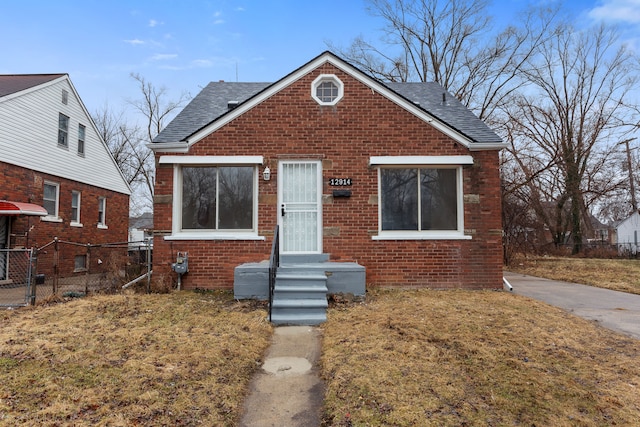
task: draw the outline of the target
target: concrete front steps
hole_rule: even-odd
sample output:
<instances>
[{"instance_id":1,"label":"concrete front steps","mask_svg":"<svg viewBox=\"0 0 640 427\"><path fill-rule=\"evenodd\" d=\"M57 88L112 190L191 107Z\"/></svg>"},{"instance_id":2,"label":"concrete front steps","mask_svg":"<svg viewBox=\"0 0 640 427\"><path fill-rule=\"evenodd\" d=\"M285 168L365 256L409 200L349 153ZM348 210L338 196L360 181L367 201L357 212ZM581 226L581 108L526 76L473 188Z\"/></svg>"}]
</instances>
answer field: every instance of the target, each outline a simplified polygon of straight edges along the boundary
<instances>
[{"instance_id":1,"label":"concrete front steps","mask_svg":"<svg viewBox=\"0 0 640 427\"><path fill-rule=\"evenodd\" d=\"M276 276L271 314L271 322L277 325L317 325L326 321L327 297L327 276L323 273L310 271L301 267L289 266L279 268Z\"/></svg>"},{"instance_id":2,"label":"concrete front steps","mask_svg":"<svg viewBox=\"0 0 640 427\"><path fill-rule=\"evenodd\" d=\"M280 325L316 325L326 321L327 295L341 295L361 298L365 296L365 267L353 262L331 262L328 254L319 254L315 255L281 255L280 267L277 271L271 322ZM269 300L268 260L256 263L246 263L236 267L234 273L234 298L239 299L248 299Z\"/></svg>"}]
</instances>

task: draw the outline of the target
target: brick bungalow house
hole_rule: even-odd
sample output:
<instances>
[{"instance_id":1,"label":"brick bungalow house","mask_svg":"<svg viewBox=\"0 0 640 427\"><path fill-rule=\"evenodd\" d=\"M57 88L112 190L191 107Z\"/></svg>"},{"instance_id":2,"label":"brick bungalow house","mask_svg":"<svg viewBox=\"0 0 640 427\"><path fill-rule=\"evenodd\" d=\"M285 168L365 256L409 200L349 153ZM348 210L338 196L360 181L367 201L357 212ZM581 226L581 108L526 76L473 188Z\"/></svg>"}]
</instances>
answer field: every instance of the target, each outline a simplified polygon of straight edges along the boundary
<instances>
[{"instance_id":1,"label":"brick bungalow house","mask_svg":"<svg viewBox=\"0 0 640 427\"><path fill-rule=\"evenodd\" d=\"M501 202L498 152L505 146L499 136L436 83L381 83L327 51L274 83L212 82L203 89L150 144L156 155L157 169L154 208L154 276L177 277L170 269L179 252L188 254L189 271L181 281L185 289L235 288L236 296L265 297L266 279L247 292L240 290L246 268L252 278L263 278L277 224L281 265L305 264L295 274L302 275L318 270L328 281L328 291L364 294L365 284L387 286L478 289L502 288ZM349 284L335 283L339 266L353 265L358 274L345 276ZM315 263L323 264L315 270L309 266Z\"/></svg>"},{"instance_id":2,"label":"brick bungalow house","mask_svg":"<svg viewBox=\"0 0 640 427\"><path fill-rule=\"evenodd\" d=\"M28 74L24 75L0 75L0 249L37 248L50 242L56 237L63 241L95 244L127 241L130 188L100 135L67 74ZM58 271L64 275L80 274L87 270L86 247L68 245L58 258ZM8 251L0 256L0 285L8 273ZM38 272L50 274L52 266L47 266L44 255L38 263Z\"/></svg>"}]
</instances>

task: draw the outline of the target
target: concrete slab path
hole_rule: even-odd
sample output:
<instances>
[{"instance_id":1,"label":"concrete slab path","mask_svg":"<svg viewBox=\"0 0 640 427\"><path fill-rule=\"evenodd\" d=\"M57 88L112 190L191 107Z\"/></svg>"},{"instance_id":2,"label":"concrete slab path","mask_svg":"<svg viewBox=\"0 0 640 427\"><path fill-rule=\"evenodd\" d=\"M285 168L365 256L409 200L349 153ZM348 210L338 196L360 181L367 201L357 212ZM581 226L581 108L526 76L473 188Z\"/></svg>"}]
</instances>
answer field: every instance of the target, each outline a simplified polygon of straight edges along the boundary
<instances>
[{"instance_id":1,"label":"concrete slab path","mask_svg":"<svg viewBox=\"0 0 640 427\"><path fill-rule=\"evenodd\" d=\"M281 326L275 328L273 340L261 369L253 378L250 385L250 394L244 405L244 411L240 426L245 427L309 427L320 426L321 412L324 394L324 385L318 375L318 363L321 352L321 333L318 328L307 326Z\"/></svg>"},{"instance_id":2,"label":"concrete slab path","mask_svg":"<svg viewBox=\"0 0 640 427\"><path fill-rule=\"evenodd\" d=\"M504 277L513 287L513 292L522 295L536 299L567 310L578 316L591 320L597 321L601 326L623 333L640 340L640 295L626 293L590 286L546 279L504 271Z\"/></svg>"}]
</instances>

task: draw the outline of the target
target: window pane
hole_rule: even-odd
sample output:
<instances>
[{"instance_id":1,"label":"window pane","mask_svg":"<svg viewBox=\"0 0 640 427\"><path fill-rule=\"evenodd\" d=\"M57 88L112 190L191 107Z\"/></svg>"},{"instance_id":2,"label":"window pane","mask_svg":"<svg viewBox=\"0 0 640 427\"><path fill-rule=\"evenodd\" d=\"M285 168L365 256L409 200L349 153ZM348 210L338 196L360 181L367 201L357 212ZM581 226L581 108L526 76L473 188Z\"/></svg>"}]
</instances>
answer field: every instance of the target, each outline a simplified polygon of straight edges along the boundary
<instances>
[{"instance_id":1,"label":"window pane","mask_svg":"<svg viewBox=\"0 0 640 427\"><path fill-rule=\"evenodd\" d=\"M49 200L54 200L55 202L56 197L57 189L55 185L45 184L44 185L44 199Z\"/></svg>"},{"instance_id":2,"label":"window pane","mask_svg":"<svg viewBox=\"0 0 640 427\"><path fill-rule=\"evenodd\" d=\"M76 255L74 259L74 268L76 271L79 270L86 270L86 256L84 255Z\"/></svg>"},{"instance_id":3,"label":"window pane","mask_svg":"<svg viewBox=\"0 0 640 427\"><path fill-rule=\"evenodd\" d=\"M98 223L102 225L106 224L105 217L106 203L106 199L103 197L99 197L98 202Z\"/></svg>"},{"instance_id":4,"label":"window pane","mask_svg":"<svg viewBox=\"0 0 640 427\"><path fill-rule=\"evenodd\" d=\"M219 229L252 229L253 225L253 167L221 167L219 171Z\"/></svg>"},{"instance_id":5,"label":"window pane","mask_svg":"<svg viewBox=\"0 0 640 427\"><path fill-rule=\"evenodd\" d=\"M55 201L52 201L44 200L43 207L46 209L49 216L55 216L56 214Z\"/></svg>"},{"instance_id":6,"label":"window pane","mask_svg":"<svg viewBox=\"0 0 640 427\"><path fill-rule=\"evenodd\" d=\"M330 81L326 81L321 83L317 87L316 92L316 96L323 102L329 103L336 99L338 95L338 88L336 84Z\"/></svg>"},{"instance_id":7,"label":"window pane","mask_svg":"<svg viewBox=\"0 0 640 427\"><path fill-rule=\"evenodd\" d=\"M59 125L58 140L58 144L64 146L68 146L68 131L69 117L59 113Z\"/></svg>"},{"instance_id":8,"label":"window pane","mask_svg":"<svg viewBox=\"0 0 640 427\"><path fill-rule=\"evenodd\" d=\"M43 206L47 211L50 216L57 216L57 186L50 184L44 184L43 193Z\"/></svg>"},{"instance_id":9,"label":"window pane","mask_svg":"<svg viewBox=\"0 0 640 427\"><path fill-rule=\"evenodd\" d=\"M78 153L83 155L84 151L85 133L85 126L81 125L79 125L78 132Z\"/></svg>"},{"instance_id":10,"label":"window pane","mask_svg":"<svg viewBox=\"0 0 640 427\"><path fill-rule=\"evenodd\" d=\"M417 173L417 169L381 169L381 192L382 230L418 230L418 202Z\"/></svg>"},{"instance_id":11,"label":"window pane","mask_svg":"<svg viewBox=\"0 0 640 427\"><path fill-rule=\"evenodd\" d=\"M183 167L182 204L182 229L215 229L216 207L216 177L217 169L214 167Z\"/></svg>"},{"instance_id":12,"label":"window pane","mask_svg":"<svg viewBox=\"0 0 640 427\"><path fill-rule=\"evenodd\" d=\"M75 222L79 222L79 213L80 197L80 193L76 192L72 192L72 210L71 221Z\"/></svg>"},{"instance_id":13,"label":"window pane","mask_svg":"<svg viewBox=\"0 0 640 427\"><path fill-rule=\"evenodd\" d=\"M457 207L456 184L456 169L420 169L421 183L421 230L457 230Z\"/></svg>"}]
</instances>

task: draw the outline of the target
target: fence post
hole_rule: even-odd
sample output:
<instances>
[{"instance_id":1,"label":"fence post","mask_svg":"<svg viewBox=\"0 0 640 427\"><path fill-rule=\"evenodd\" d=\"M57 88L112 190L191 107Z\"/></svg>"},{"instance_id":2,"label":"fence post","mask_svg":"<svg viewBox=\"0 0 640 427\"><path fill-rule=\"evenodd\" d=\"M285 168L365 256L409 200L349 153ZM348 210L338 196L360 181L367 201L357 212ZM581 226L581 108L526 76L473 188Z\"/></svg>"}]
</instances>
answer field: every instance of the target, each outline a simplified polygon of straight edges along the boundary
<instances>
[{"instance_id":1,"label":"fence post","mask_svg":"<svg viewBox=\"0 0 640 427\"><path fill-rule=\"evenodd\" d=\"M37 254L36 250L32 248L29 252L29 265L28 267L29 271L28 275L29 293L29 304L34 306L36 302L37 286L38 285L36 276L34 273L36 270L36 266Z\"/></svg>"},{"instance_id":2,"label":"fence post","mask_svg":"<svg viewBox=\"0 0 640 427\"><path fill-rule=\"evenodd\" d=\"M147 275L147 291L148 295L150 293L151 271L151 241L148 237L146 240L146 253Z\"/></svg>"},{"instance_id":3,"label":"fence post","mask_svg":"<svg viewBox=\"0 0 640 427\"><path fill-rule=\"evenodd\" d=\"M54 250L53 263L54 261L53 269L54 273L53 282L53 294L57 296L58 290L59 267L58 265L59 261L59 248L58 239L57 235L54 239Z\"/></svg>"},{"instance_id":4,"label":"fence post","mask_svg":"<svg viewBox=\"0 0 640 427\"><path fill-rule=\"evenodd\" d=\"M91 248L90 244L87 244L86 247L87 251L86 252L85 279L85 296L88 295L89 282L90 278L90 272L89 270L91 265L90 248Z\"/></svg>"}]
</instances>

